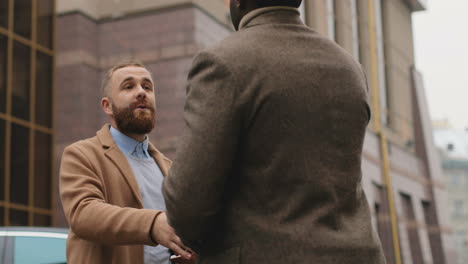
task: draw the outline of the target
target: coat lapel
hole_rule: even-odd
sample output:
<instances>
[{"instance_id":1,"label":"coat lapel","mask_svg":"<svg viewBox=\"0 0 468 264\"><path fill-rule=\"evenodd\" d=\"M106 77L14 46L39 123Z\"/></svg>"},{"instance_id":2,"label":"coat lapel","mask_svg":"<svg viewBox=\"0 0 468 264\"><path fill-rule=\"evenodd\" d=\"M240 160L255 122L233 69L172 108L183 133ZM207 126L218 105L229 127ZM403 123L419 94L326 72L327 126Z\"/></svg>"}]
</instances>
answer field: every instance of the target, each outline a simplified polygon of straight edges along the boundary
<instances>
[{"instance_id":1,"label":"coat lapel","mask_svg":"<svg viewBox=\"0 0 468 264\"><path fill-rule=\"evenodd\" d=\"M106 124L102 129L98 131L97 135L101 143L105 149L105 154L115 165L120 171L122 175L125 179L131 190L140 207L143 208L142 198L139 189L139 187L133 172L125 156L120 150L113 140L112 136L109 129L110 124Z\"/></svg>"},{"instance_id":2,"label":"coat lapel","mask_svg":"<svg viewBox=\"0 0 468 264\"><path fill-rule=\"evenodd\" d=\"M150 143L149 146L149 152L152 157L153 157L160 169L163 175L163 176L167 176L171 165L171 161L167 158L160 152Z\"/></svg>"}]
</instances>

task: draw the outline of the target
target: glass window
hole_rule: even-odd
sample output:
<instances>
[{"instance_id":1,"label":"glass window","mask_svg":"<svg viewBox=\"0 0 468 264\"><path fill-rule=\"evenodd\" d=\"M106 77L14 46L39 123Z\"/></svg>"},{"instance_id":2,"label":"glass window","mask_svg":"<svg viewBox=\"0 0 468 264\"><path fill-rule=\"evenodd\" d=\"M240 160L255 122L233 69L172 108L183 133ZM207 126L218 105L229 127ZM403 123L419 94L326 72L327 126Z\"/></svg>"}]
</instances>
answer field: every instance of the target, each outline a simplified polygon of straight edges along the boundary
<instances>
[{"instance_id":1,"label":"glass window","mask_svg":"<svg viewBox=\"0 0 468 264\"><path fill-rule=\"evenodd\" d=\"M334 0L327 0L327 19L328 31L328 35L330 39L335 40L335 15Z\"/></svg>"},{"instance_id":2,"label":"glass window","mask_svg":"<svg viewBox=\"0 0 468 264\"><path fill-rule=\"evenodd\" d=\"M40 132L35 132L35 166L34 171L35 175L34 186L34 206L47 209L51 209L51 192L52 194L51 186L52 182L51 171L51 136Z\"/></svg>"},{"instance_id":3,"label":"glass window","mask_svg":"<svg viewBox=\"0 0 468 264\"><path fill-rule=\"evenodd\" d=\"M404 211L405 216L407 220L414 220L415 218L414 210L411 197L410 196L406 194L400 193L402 203Z\"/></svg>"},{"instance_id":4,"label":"glass window","mask_svg":"<svg viewBox=\"0 0 468 264\"><path fill-rule=\"evenodd\" d=\"M29 120L30 90L30 48L18 42L15 42L14 47L13 72L13 81L12 85L14 88L12 92L13 96L12 101L12 114L16 117L26 120Z\"/></svg>"},{"instance_id":5,"label":"glass window","mask_svg":"<svg viewBox=\"0 0 468 264\"><path fill-rule=\"evenodd\" d=\"M454 203L454 216L463 216L464 214L464 205L462 200L455 200Z\"/></svg>"},{"instance_id":6,"label":"glass window","mask_svg":"<svg viewBox=\"0 0 468 264\"><path fill-rule=\"evenodd\" d=\"M27 226L28 224L28 212L26 211L11 209L10 210L10 225L13 226Z\"/></svg>"},{"instance_id":7,"label":"glass window","mask_svg":"<svg viewBox=\"0 0 468 264\"><path fill-rule=\"evenodd\" d=\"M6 89L7 67L7 37L1 34L0 35L0 112L6 113Z\"/></svg>"},{"instance_id":8,"label":"glass window","mask_svg":"<svg viewBox=\"0 0 468 264\"><path fill-rule=\"evenodd\" d=\"M66 263L66 239L64 238L33 237L26 237L18 236L15 240L15 249L14 256L15 264L26 263Z\"/></svg>"},{"instance_id":9,"label":"glass window","mask_svg":"<svg viewBox=\"0 0 468 264\"><path fill-rule=\"evenodd\" d=\"M406 229L410 243L410 247L413 263L423 263L423 258L417 226L414 225L415 220L416 221L414 209L411 197L408 195L400 193L405 216L407 221L406 225Z\"/></svg>"},{"instance_id":10,"label":"glass window","mask_svg":"<svg viewBox=\"0 0 468 264\"><path fill-rule=\"evenodd\" d=\"M359 51L360 47L359 46L359 28L358 13L358 9L357 4L358 6L357 0L348 0L350 1L351 11L352 24L353 42L353 54L355 59L359 60L360 56Z\"/></svg>"},{"instance_id":11,"label":"glass window","mask_svg":"<svg viewBox=\"0 0 468 264\"><path fill-rule=\"evenodd\" d=\"M377 221L377 231L384 249L392 248L393 242L391 224L389 216L389 211L386 193L385 189L381 186L374 183L374 193L375 201L374 205ZM385 251L385 255L387 263L391 263L395 262L395 258L393 250Z\"/></svg>"},{"instance_id":12,"label":"glass window","mask_svg":"<svg viewBox=\"0 0 468 264\"><path fill-rule=\"evenodd\" d=\"M10 200L14 203L22 204L27 205L29 196L28 188L29 178L28 176L29 172L29 129L20 125L12 124L11 142L15 142L11 146L11 161L10 194Z\"/></svg>"},{"instance_id":13,"label":"glass window","mask_svg":"<svg viewBox=\"0 0 468 264\"><path fill-rule=\"evenodd\" d=\"M306 23L306 15L305 4L304 2L306 1L302 1L302 2L299 8L300 14L300 16L301 18L305 25Z\"/></svg>"},{"instance_id":14,"label":"glass window","mask_svg":"<svg viewBox=\"0 0 468 264\"><path fill-rule=\"evenodd\" d=\"M382 124L388 125L389 121L388 100L388 93L387 88L385 60L384 48L383 21L383 14L382 0L374 0L375 8L375 19L377 54L378 69L379 92L381 112L382 113L381 118Z\"/></svg>"},{"instance_id":15,"label":"glass window","mask_svg":"<svg viewBox=\"0 0 468 264\"><path fill-rule=\"evenodd\" d=\"M8 28L8 20L9 16L8 15L9 5L9 1L7 0L4 0L0 1L0 27Z\"/></svg>"},{"instance_id":16,"label":"glass window","mask_svg":"<svg viewBox=\"0 0 468 264\"><path fill-rule=\"evenodd\" d=\"M41 0L37 2L37 39L38 43L48 48L52 48L53 38L52 34L53 30L53 24L54 0Z\"/></svg>"},{"instance_id":17,"label":"glass window","mask_svg":"<svg viewBox=\"0 0 468 264\"><path fill-rule=\"evenodd\" d=\"M366 53L368 53L368 46L367 48L368 43L368 39L367 31L368 33L367 24L368 16L366 11L367 11L364 6L368 4L366 4L361 1L356 0L356 9L358 28L359 48L359 60L361 64L366 61ZM369 95L372 97L372 94Z\"/></svg>"},{"instance_id":18,"label":"glass window","mask_svg":"<svg viewBox=\"0 0 468 264\"><path fill-rule=\"evenodd\" d=\"M424 213L424 217L426 225L429 226L430 226L435 224L434 219L431 214L433 210L432 205L430 202L426 201L422 201L422 205Z\"/></svg>"},{"instance_id":19,"label":"glass window","mask_svg":"<svg viewBox=\"0 0 468 264\"><path fill-rule=\"evenodd\" d=\"M383 235L381 231L381 223L382 219L381 214L382 214L380 206L381 205L377 202L375 202L374 205L376 227L377 232L380 237Z\"/></svg>"},{"instance_id":20,"label":"glass window","mask_svg":"<svg viewBox=\"0 0 468 264\"><path fill-rule=\"evenodd\" d=\"M437 232L430 232L432 226L437 225L437 220L435 208L434 209L433 204L427 201L422 201L422 203L424 214L425 222L428 227L427 232L433 259L433 263L444 263L444 251L442 248L442 243L440 234Z\"/></svg>"},{"instance_id":21,"label":"glass window","mask_svg":"<svg viewBox=\"0 0 468 264\"><path fill-rule=\"evenodd\" d=\"M450 143L447 144L447 149L449 152L454 151L455 147L454 144Z\"/></svg>"},{"instance_id":22,"label":"glass window","mask_svg":"<svg viewBox=\"0 0 468 264\"><path fill-rule=\"evenodd\" d=\"M32 10L32 5L31 0L15 0L14 3L14 32L26 38L30 39L31 37L31 32Z\"/></svg>"},{"instance_id":23,"label":"glass window","mask_svg":"<svg viewBox=\"0 0 468 264\"><path fill-rule=\"evenodd\" d=\"M460 185L461 183L460 177L461 178L459 174L453 174L452 176L451 174L452 184L455 188L456 187Z\"/></svg>"},{"instance_id":24,"label":"glass window","mask_svg":"<svg viewBox=\"0 0 468 264\"><path fill-rule=\"evenodd\" d=\"M34 221L33 225L35 226L44 227L48 227L52 225L51 216L47 215L34 214Z\"/></svg>"},{"instance_id":25,"label":"glass window","mask_svg":"<svg viewBox=\"0 0 468 264\"><path fill-rule=\"evenodd\" d=\"M36 83L36 105L35 109L36 117L36 123L47 127L51 127L52 113L52 76L53 72L52 65L52 57L49 56L40 52L37 52Z\"/></svg>"},{"instance_id":26,"label":"glass window","mask_svg":"<svg viewBox=\"0 0 468 264\"><path fill-rule=\"evenodd\" d=\"M4 201L5 199L4 195L5 195L4 191L5 181L5 151L6 153L5 146L5 131L6 133L5 121L2 119L0 119L0 201Z\"/></svg>"}]
</instances>

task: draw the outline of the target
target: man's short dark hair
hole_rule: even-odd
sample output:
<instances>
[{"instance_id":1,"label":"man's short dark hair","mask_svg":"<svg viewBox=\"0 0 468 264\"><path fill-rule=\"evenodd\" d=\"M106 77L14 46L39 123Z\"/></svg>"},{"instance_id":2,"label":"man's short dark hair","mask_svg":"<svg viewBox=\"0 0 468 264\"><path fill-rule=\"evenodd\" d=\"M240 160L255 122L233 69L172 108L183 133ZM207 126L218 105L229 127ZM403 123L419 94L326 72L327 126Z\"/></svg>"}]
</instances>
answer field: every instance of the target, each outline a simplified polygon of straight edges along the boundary
<instances>
[{"instance_id":1,"label":"man's short dark hair","mask_svg":"<svg viewBox=\"0 0 468 264\"><path fill-rule=\"evenodd\" d=\"M108 70L103 79L101 84L102 94L103 97L110 97L111 93L111 89L110 82L112 78L114 72L122 68L129 67L134 66L132 67L137 67L146 68L144 64L138 61L133 60L129 60L127 61L122 61L117 64Z\"/></svg>"},{"instance_id":2,"label":"man's short dark hair","mask_svg":"<svg viewBox=\"0 0 468 264\"><path fill-rule=\"evenodd\" d=\"M302 1L303 0L256 0L258 6L260 7L279 6L288 6L297 8L301 5Z\"/></svg>"}]
</instances>

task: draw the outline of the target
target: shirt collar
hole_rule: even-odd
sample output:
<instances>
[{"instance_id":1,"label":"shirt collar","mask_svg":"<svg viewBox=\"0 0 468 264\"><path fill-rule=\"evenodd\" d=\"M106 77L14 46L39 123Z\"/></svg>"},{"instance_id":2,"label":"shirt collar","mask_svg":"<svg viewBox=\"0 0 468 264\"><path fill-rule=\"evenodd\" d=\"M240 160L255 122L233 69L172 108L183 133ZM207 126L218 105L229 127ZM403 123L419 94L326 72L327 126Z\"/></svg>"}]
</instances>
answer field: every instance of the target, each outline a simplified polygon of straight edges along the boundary
<instances>
[{"instance_id":1,"label":"shirt collar","mask_svg":"<svg viewBox=\"0 0 468 264\"><path fill-rule=\"evenodd\" d=\"M139 142L132 138L122 133L118 130L111 126L110 128L110 132L115 142L121 151L126 155L130 155L141 158L150 158L148 151L149 145L149 141L148 136L145 136L145 141Z\"/></svg>"},{"instance_id":2,"label":"shirt collar","mask_svg":"<svg viewBox=\"0 0 468 264\"><path fill-rule=\"evenodd\" d=\"M291 11L296 13L299 14L299 10L297 8L285 6L271 6L273 7L268 7L260 8L253 10L246 14L241 20L239 26L239 30L245 27L255 18L265 13L267 13L275 11Z\"/></svg>"}]
</instances>

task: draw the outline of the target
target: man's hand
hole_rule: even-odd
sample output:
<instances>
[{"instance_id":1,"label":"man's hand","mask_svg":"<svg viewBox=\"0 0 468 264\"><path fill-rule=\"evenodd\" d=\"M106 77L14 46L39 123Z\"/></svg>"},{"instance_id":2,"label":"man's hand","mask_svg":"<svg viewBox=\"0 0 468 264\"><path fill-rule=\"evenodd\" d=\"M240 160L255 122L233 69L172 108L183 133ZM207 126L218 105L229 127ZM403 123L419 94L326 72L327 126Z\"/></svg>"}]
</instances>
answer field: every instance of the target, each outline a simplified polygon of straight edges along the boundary
<instances>
[{"instance_id":1,"label":"man's hand","mask_svg":"<svg viewBox=\"0 0 468 264\"><path fill-rule=\"evenodd\" d=\"M192 255L191 259L187 260L181 257L180 255L176 256L175 255L170 258L172 264L194 264L198 263L198 256L196 254L192 254Z\"/></svg>"},{"instance_id":2,"label":"man's hand","mask_svg":"<svg viewBox=\"0 0 468 264\"><path fill-rule=\"evenodd\" d=\"M182 256L182 258L189 260L192 258L192 250L186 247L182 242L180 238L176 235L174 230L168 223L166 214L163 212L156 217L152 230L152 234L151 234L155 241L161 245L166 247L174 251L178 255Z\"/></svg>"}]
</instances>

